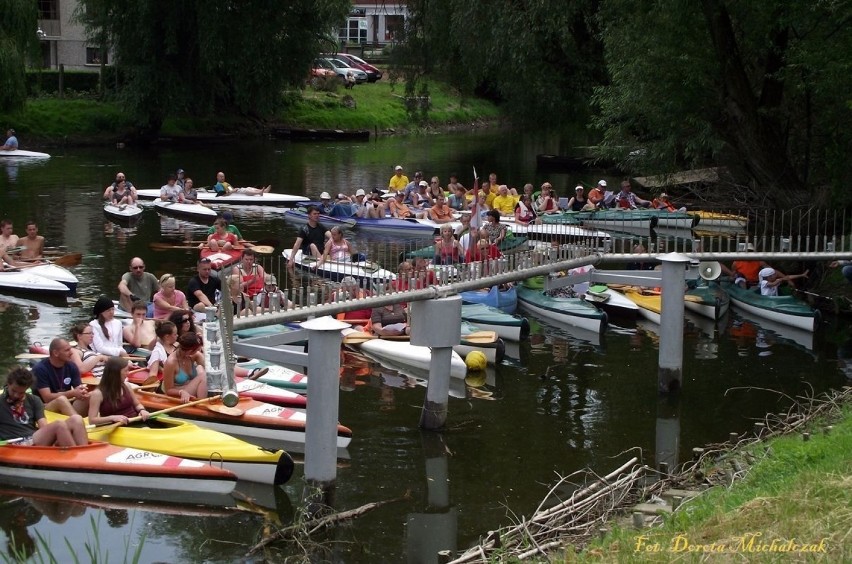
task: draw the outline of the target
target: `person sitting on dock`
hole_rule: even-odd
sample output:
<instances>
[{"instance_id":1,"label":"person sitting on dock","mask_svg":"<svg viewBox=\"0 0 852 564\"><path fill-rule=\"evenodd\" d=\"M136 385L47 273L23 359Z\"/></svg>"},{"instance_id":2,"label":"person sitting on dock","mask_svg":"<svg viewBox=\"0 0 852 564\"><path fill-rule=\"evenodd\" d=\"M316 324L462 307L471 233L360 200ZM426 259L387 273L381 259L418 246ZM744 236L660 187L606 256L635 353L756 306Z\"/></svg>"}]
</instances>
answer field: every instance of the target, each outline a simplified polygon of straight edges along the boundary
<instances>
[{"instance_id":1,"label":"person sitting on dock","mask_svg":"<svg viewBox=\"0 0 852 564\"><path fill-rule=\"evenodd\" d=\"M110 357L107 361L99 385L90 395L88 414L89 423L95 425L107 425L115 423L126 426L131 418L138 416L144 421L148 419L149 413L141 403L127 382L127 377L129 370L129 364L127 360L119 357Z\"/></svg>"},{"instance_id":2,"label":"person sitting on dock","mask_svg":"<svg viewBox=\"0 0 852 564\"><path fill-rule=\"evenodd\" d=\"M67 420L48 423L44 413L45 409L42 400L27 391L32 387L34 379L33 374L24 367L19 366L11 369L8 374L0 403L0 439L6 441L23 439L17 443L21 445L70 447L88 444L88 436L81 416L77 414L70 416Z\"/></svg>"},{"instance_id":3,"label":"person sitting on dock","mask_svg":"<svg viewBox=\"0 0 852 564\"><path fill-rule=\"evenodd\" d=\"M426 217L427 212L423 211L417 212L412 210L408 205L403 202L404 198L403 193L397 192L394 196L388 203L388 209L392 217L400 219L416 218L420 219Z\"/></svg>"},{"instance_id":4,"label":"person sitting on dock","mask_svg":"<svg viewBox=\"0 0 852 564\"><path fill-rule=\"evenodd\" d=\"M662 210L670 212L685 212L688 210L685 206L677 208L672 204L668 195L664 192L661 192L652 202L651 206L653 209Z\"/></svg>"},{"instance_id":5,"label":"person sitting on dock","mask_svg":"<svg viewBox=\"0 0 852 564\"><path fill-rule=\"evenodd\" d=\"M207 247L211 252L231 251L238 242L237 236L227 230L227 222L220 218L214 221L214 233L208 236L206 243L199 246L202 248Z\"/></svg>"},{"instance_id":6,"label":"person sitting on dock","mask_svg":"<svg viewBox=\"0 0 852 564\"><path fill-rule=\"evenodd\" d=\"M265 193L271 191L271 184L261 188L251 187L234 188L226 181L224 172L219 171L216 176L216 182L213 187L217 197L225 197L237 194L253 196L261 196Z\"/></svg>"},{"instance_id":7,"label":"person sitting on dock","mask_svg":"<svg viewBox=\"0 0 852 564\"><path fill-rule=\"evenodd\" d=\"M442 194L436 197L434 205L428 210L429 217L433 222L439 224L454 222L453 212L446 203L445 196Z\"/></svg>"},{"instance_id":8,"label":"person sitting on dock","mask_svg":"<svg viewBox=\"0 0 852 564\"><path fill-rule=\"evenodd\" d=\"M307 211L308 219L307 223L300 228L292 250L291 255L288 261L288 268L293 269L295 266L295 262L297 251L301 250L304 257L312 256L317 259L321 258L326 238L330 237L330 232L325 229L319 222L320 210L314 206L308 206Z\"/></svg>"},{"instance_id":9,"label":"person sitting on dock","mask_svg":"<svg viewBox=\"0 0 852 564\"><path fill-rule=\"evenodd\" d=\"M629 180L624 180L621 184L621 190L615 197L615 207L621 209L636 209L639 207L647 208L651 206L651 202L643 199L631 192L633 191Z\"/></svg>"},{"instance_id":10,"label":"person sitting on dock","mask_svg":"<svg viewBox=\"0 0 852 564\"><path fill-rule=\"evenodd\" d=\"M408 177L403 174L403 167L400 165L396 165L394 175L390 179L388 185L388 190L393 193L404 190L409 183Z\"/></svg>"},{"instance_id":11,"label":"person sitting on dock","mask_svg":"<svg viewBox=\"0 0 852 564\"><path fill-rule=\"evenodd\" d=\"M49 354L48 358L43 359L33 367L33 374L36 380L35 389L48 410L69 415L77 414L84 416L88 413L89 397L88 388L82 384L80 371L72 360L72 347L68 341L57 337L52 340L49 346Z\"/></svg>"},{"instance_id":12,"label":"person sitting on dock","mask_svg":"<svg viewBox=\"0 0 852 564\"><path fill-rule=\"evenodd\" d=\"M207 376L204 366L204 357L201 338L195 332L186 332L178 340L178 346L165 362L163 373L163 389L167 395L179 398L184 404L196 399L202 399L208 396Z\"/></svg>"},{"instance_id":13,"label":"person sitting on dock","mask_svg":"<svg viewBox=\"0 0 852 564\"><path fill-rule=\"evenodd\" d=\"M167 202L177 203L181 201L181 195L182 191L181 187L177 185L177 178L174 174L168 175L167 183L160 188L160 201Z\"/></svg>"},{"instance_id":14,"label":"person sitting on dock","mask_svg":"<svg viewBox=\"0 0 852 564\"><path fill-rule=\"evenodd\" d=\"M0 150L7 151L11 151L18 150L19 146L19 143L17 139L15 130L10 128L6 131L7 138L4 144L0 146Z\"/></svg>"},{"instance_id":15,"label":"person sitting on dock","mask_svg":"<svg viewBox=\"0 0 852 564\"><path fill-rule=\"evenodd\" d=\"M773 268L768 267L760 270L758 274L760 291L761 295L766 296L779 296L778 289L783 282L790 284L793 280L801 278L808 278L809 270L801 274L789 275L784 275Z\"/></svg>"},{"instance_id":16,"label":"person sitting on dock","mask_svg":"<svg viewBox=\"0 0 852 564\"><path fill-rule=\"evenodd\" d=\"M153 305L152 300L153 296L159 289L159 280L152 274L145 271L145 264L143 260L137 256L131 259L129 267L130 270L123 275L118 285L119 295L119 305L125 312L130 312L134 301L141 300L148 305L148 316L153 317Z\"/></svg>"}]
</instances>

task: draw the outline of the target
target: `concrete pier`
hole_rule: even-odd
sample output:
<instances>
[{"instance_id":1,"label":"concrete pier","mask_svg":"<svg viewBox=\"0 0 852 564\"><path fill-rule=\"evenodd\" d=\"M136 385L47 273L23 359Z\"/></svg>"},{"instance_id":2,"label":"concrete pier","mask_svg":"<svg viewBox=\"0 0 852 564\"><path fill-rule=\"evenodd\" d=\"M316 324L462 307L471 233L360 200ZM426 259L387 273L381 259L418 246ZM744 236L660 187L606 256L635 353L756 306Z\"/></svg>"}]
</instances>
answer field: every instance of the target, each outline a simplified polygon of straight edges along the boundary
<instances>
[{"instance_id":1,"label":"concrete pier","mask_svg":"<svg viewBox=\"0 0 852 564\"><path fill-rule=\"evenodd\" d=\"M339 394L340 350L342 339L341 330L350 325L326 316L301 323L302 328L308 330L308 343L311 352L308 356L308 395L310 399L307 410L305 452L305 480L308 485L324 489L332 487L336 481L337 458L337 428L339 417Z\"/></svg>"},{"instance_id":2,"label":"concrete pier","mask_svg":"<svg viewBox=\"0 0 852 564\"><path fill-rule=\"evenodd\" d=\"M690 262L689 257L678 253L669 253L658 257L662 264L661 324L659 352L658 386L661 393L669 393L679 391L682 384L684 309L685 286L684 282L686 265Z\"/></svg>"},{"instance_id":3,"label":"concrete pier","mask_svg":"<svg viewBox=\"0 0 852 564\"><path fill-rule=\"evenodd\" d=\"M420 426L425 429L440 429L446 423L451 368L452 346L459 344L461 335L461 298L457 295L449 297L410 303L411 319L411 345L432 347L432 353L426 397L421 414Z\"/></svg>"}]
</instances>

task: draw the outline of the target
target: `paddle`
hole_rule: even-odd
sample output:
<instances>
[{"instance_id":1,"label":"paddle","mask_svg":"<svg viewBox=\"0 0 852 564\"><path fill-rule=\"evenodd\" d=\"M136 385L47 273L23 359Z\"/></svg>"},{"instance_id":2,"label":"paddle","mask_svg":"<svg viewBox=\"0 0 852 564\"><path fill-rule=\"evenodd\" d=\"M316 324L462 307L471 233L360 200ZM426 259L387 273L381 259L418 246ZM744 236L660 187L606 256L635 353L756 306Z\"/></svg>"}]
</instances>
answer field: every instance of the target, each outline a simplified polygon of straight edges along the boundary
<instances>
[{"instance_id":1,"label":"paddle","mask_svg":"<svg viewBox=\"0 0 852 564\"><path fill-rule=\"evenodd\" d=\"M0 441L0 446L4 446L12 444L18 443L24 440L24 438L22 437L16 437L18 438L14 438L6 440Z\"/></svg>"},{"instance_id":2,"label":"paddle","mask_svg":"<svg viewBox=\"0 0 852 564\"><path fill-rule=\"evenodd\" d=\"M50 355L46 353L21 353L14 356L18 360L26 360L41 359L48 358ZM149 360L145 357L137 356L129 356L125 358L135 361L145 361Z\"/></svg>"},{"instance_id":3,"label":"paddle","mask_svg":"<svg viewBox=\"0 0 852 564\"><path fill-rule=\"evenodd\" d=\"M214 396L176 405L150 413L148 419L154 418L165 414L189 407L212 401L218 397ZM111 424L98 426L90 424L86 426L87 432L96 431L111 431L123 424L121 423L113 423ZM142 421L142 416L136 416L128 419L128 424L131 423Z\"/></svg>"},{"instance_id":4,"label":"paddle","mask_svg":"<svg viewBox=\"0 0 852 564\"><path fill-rule=\"evenodd\" d=\"M343 337L343 344L359 344L371 340L378 338L377 336L368 333L362 332L354 332L347 335Z\"/></svg>"},{"instance_id":5,"label":"paddle","mask_svg":"<svg viewBox=\"0 0 852 564\"><path fill-rule=\"evenodd\" d=\"M480 344L488 344L496 342L498 337L496 331L479 331L460 336L462 342Z\"/></svg>"},{"instance_id":6,"label":"paddle","mask_svg":"<svg viewBox=\"0 0 852 564\"><path fill-rule=\"evenodd\" d=\"M266 245L256 245L251 248L257 253L260 254L269 255L274 253L274 247Z\"/></svg>"},{"instance_id":7,"label":"paddle","mask_svg":"<svg viewBox=\"0 0 852 564\"><path fill-rule=\"evenodd\" d=\"M336 265L344 267L356 267L361 268L371 273L377 272L381 267L375 263L367 261L354 262L342 261L324 261L322 265ZM313 257L303 257L302 262L306 265L312 265L316 263L317 259Z\"/></svg>"}]
</instances>

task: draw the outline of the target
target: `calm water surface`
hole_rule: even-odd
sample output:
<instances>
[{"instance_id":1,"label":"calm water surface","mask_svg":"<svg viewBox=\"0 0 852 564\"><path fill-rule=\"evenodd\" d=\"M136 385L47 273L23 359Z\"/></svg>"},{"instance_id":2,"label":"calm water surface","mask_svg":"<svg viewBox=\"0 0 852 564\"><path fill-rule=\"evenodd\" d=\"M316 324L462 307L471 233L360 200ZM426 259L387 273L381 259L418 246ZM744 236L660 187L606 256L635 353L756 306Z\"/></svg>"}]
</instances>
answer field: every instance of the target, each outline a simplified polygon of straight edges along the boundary
<instances>
[{"instance_id":1,"label":"calm water surface","mask_svg":"<svg viewBox=\"0 0 852 564\"><path fill-rule=\"evenodd\" d=\"M765 413L785 409L789 401L759 387L794 395L817 392L848 383L849 332L842 323L829 318L816 336L797 334L733 314L717 325L692 318L685 331L685 390L679 398L660 398L656 391L657 333L652 325L611 326L602 338L534 321L530 340L508 347L509 358L470 386L453 387L446 433L422 433L417 426L425 389L417 378L388 370L356 354L347 354L341 385L340 421L355 431L348 458L340 460L334 507L346 511L369 502L408 497L377 509L322 538L316 557L348 562L433 561L437 549L464 549L485 532L532 513L556 478L586 466L603 473L621 463L636 446L647 463L683 461L693 446L725 439L730 431L744 431ZM35 218L49 243L85 252L83 264L73 270L80 280L79 302L73 306L0 296L0 370L5 371L28 344L66 334L73 322L88 319L93 300L102 293L112 294L131 256L143 256L153 273L173 272L183 286L193 271L194 251L153 252L147 244L159 240L200 239L206 228L146 211L136 228L119 228L105 219L99 203L103 188L120 169L140 188L160 187L169 171L184 167L200 186L209 183L219 169L236 185L273 184L275 191L309 195L385 186L395 164L445 178L455 170L468 185L474 163L482 176L492 170L512 185L550 180L565 194L579 181L595 182L600 172L581 177L535 172L535 153L556 152L546 141L502 131L344 144L294 144L266 141L179 149L166 146L150 150L91 148L62 150L46 163L0 165L0 208L22 234L25 220ZM2 487L0 522L6 537L45 538L61 562L69 559L66 539L80 556L96 545L114 561L135 550L144 535L141 561L237 561L268 523L290 523L303 495L300 468L291 483L279 489L246 485L239 487L265 514L160 506L84 497L64 499L58 491L40 495ZM291 245L295 231L278 210L247 207L234 212L246 238L276 238ZM415 243L355 239L374 258L393 267L398 251Z\"/></svg>"}]
</instances>

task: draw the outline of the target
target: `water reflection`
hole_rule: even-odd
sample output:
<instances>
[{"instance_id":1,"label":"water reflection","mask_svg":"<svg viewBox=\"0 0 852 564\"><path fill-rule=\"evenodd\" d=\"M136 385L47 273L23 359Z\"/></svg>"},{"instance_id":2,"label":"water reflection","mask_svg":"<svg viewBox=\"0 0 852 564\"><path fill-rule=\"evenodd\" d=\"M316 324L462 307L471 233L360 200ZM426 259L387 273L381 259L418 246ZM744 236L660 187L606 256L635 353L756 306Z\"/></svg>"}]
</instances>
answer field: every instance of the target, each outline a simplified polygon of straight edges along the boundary
<instances>
[{"instance_id":1,"label":"water reflection","mask_svg":"<svg viewBox=\"0 0 852 564\"><path fill-rule=\"evenodd\" d=\"M439 562L438 553L445 550L456 552L458 540L458 510L451 505L450 488L450 476L448 460L449 449L444 434L422 431L421 437L424 460L424 482L426 486L425 506L421 512L407 514L406 520L406 550L409 562Z\"/></svg>"}]
</instances>

